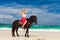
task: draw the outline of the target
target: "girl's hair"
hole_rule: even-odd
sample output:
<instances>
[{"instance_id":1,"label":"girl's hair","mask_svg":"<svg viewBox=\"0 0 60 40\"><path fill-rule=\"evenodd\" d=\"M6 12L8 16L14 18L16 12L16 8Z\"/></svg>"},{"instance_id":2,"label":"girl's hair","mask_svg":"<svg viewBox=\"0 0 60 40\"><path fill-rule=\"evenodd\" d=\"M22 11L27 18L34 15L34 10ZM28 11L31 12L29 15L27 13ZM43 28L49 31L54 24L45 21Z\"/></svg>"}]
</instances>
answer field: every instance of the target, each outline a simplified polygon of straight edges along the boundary
<instances>
[{"instance_id":1,"label":"girl's hair","mask_svg":"<svg viewBox=\"0 0 60 40\"><path fill-rule=\"evenodd\" d=\"M26 10L27 9L22 9L21 12L25 12Z\"/></svg>"}]
</instances>

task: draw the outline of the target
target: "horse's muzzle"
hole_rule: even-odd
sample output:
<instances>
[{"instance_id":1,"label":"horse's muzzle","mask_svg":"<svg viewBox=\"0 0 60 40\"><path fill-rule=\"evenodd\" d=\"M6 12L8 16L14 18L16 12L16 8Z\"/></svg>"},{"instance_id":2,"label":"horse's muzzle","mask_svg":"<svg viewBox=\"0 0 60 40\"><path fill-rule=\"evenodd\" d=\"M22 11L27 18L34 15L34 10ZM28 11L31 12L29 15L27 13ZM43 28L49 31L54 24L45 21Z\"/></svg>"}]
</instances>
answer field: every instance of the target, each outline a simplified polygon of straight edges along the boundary
<instances>
[{"instance_id":1,"label":"horse's muzzle","mask_svg":"<svg viewBox=\"0 0 60 40\"><path fill-rule=\"evenodd\" d=\"M37 25L37 22L34 23Z\"/></svg>"}]
</instances>

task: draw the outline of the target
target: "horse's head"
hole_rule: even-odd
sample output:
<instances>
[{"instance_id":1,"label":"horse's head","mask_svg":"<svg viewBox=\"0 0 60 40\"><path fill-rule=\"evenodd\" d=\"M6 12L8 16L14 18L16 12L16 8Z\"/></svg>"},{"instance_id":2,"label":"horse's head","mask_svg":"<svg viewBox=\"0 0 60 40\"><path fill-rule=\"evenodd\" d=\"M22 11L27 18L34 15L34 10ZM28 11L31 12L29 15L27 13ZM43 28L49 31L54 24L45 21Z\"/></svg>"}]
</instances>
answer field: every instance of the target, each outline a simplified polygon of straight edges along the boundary
<instances>
[{"instance_id":1,"label":"horse's head","mask_svg":"<svg viewBox=\"0 0 60 40\"><path fill-rule=\"evenodd\" d=\"M34 24L37 24L37 17L34 15L29 18L33 23L34 21Z\"/></svg>"}]
</instances>

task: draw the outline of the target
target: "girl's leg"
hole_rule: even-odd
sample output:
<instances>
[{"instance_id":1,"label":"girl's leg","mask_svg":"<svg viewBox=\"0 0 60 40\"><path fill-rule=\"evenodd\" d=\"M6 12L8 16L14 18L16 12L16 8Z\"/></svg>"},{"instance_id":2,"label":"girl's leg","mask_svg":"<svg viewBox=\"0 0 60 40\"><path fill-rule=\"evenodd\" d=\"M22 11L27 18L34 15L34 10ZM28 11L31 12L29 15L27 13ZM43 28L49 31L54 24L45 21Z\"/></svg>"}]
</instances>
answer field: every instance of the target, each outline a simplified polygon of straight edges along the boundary
<instances>
[{"instance_id":1,"label":"girl's leg","mask_svg":"<svg viewBox=\"0 0 60 40\"><path fill-rule=\"evenodd\" d=\"M24 27L27 22L26 20L25 22L22 26L23 29Z\"/></svg>"}]
</instances>

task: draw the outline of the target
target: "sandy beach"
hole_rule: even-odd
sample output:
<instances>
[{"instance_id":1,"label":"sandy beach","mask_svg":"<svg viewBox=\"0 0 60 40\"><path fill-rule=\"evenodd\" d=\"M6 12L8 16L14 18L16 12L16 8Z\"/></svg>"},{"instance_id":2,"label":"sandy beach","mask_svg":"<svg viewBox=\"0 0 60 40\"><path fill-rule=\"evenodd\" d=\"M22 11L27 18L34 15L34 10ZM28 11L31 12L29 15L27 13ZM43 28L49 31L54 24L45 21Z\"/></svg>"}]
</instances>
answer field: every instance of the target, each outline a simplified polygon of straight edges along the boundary
<instances>
[{"instance_id":1,"label":"sandy beach","mask_svg":"<svg viewBox=\"0 0 60 40\"><path fill-rule=\"evenodd\" d=\"M30 38L29 36L29 38L24 36L25 32L24 30L19 30L19 32L18 32L20 36L20 37L15 36L17 37L12 37L11 32L11 30L0 30L0 40L60 40L60 32L58 31L59 32L47 31L29 31Z\"/></svg>"}]
</instances>

